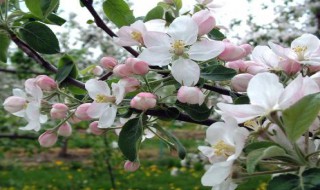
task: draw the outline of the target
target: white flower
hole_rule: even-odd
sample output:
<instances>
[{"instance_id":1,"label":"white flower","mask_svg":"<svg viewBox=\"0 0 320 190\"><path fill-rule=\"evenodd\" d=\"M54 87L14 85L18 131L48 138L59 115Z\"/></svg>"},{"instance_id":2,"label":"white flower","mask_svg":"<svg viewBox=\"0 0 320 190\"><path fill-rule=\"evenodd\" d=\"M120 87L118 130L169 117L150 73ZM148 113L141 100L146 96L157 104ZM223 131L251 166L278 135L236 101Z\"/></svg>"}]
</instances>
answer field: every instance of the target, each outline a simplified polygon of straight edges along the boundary
<instances>
[{"instance_id":1,"label":"white flower","mask_svg":"<svg viewBox=\"0 0 320 190\"><path fill-rule=\"evenodd\" d=\"M168 28L168 34L159 32L147 32L143 37L145 45L147 48L140 54L138 58L145 61L150 65L166 66L172 61L172 67L171 69L173 77L180 83L186 86L190 86L194 85L198 82L200 75L200 69L197 63L193 61L205 61L213 58L219 55L224 49L224 43L219 41L207 40L197 41L198 27L191 17L187 16L182 16L175 19Z\"/></svg>"},{"instance_id":2,"label":"white flower","mask_svg":"<svg viewBox=\"0 0 320 190\"><path fill-rule=\"evenodd\" d=\"M127 46L142 45L143 43L143 35L146 31L146 28L144 24L141 20L139 20L129 26L125 26L121 27L117 33L118 37L115 37L113 38L116 44L122 46Z\"/></svg>"}]
</instances>

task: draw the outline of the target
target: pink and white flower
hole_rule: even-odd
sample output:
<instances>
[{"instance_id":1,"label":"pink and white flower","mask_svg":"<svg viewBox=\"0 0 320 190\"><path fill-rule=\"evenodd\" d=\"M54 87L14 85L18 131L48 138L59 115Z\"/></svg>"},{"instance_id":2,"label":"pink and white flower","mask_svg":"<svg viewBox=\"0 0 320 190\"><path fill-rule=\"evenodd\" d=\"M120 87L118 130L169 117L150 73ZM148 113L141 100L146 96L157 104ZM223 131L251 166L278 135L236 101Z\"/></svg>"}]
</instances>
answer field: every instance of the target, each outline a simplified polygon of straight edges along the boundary
<instances>
[{"instance_id":1,"label":"pink and white flower","mask_svg":"<svg viewBox=\"0 0 320 190\"><path fill-rule=\"evenodd\" d=\"M179 90L178 89L177 98L178 100L183 103L194 104L202 105L205 99L205 95L203 93L199 88L195 87L193 87L181 86Z\"/></svg>"},{"instance_id":2,"label":"pink and white flower","mask_svg":"<svg viewBox=\"0 0 320 190\"><path fill-rule=\"evenodd\" d=\"M212 16L210 11L208 10L202 10L200 11L195 13L192 17L192 18L196 23L198 26L198 36L202 36L208 33L216 26L216 22L214 17Z\"/></svg>"},{"instance_id":3,"label":"pink and white flower","mask_svg":"<svg viewBox=\"0 0 320 190\"><path fill-rule=\"evenodd\" d=\"M168 28L168 34L159 32L147 32L144 36L144 43L147 48L140 54L138 58L147 62L149 65L166 66L172 63L171 71L174 78L183 85L188 86L193 86L198 82L200 75L200 69L197 63L193 61L205 61L213 58L219 55L225 49L223 42L211 40L207 40L197 41L198 31L198 26L192 18L188 16L182 16L175 19Z\"/></svg>"},{"instance_id":4,"label":"pink and white flower","mask_svg":"<svg viewBox=\"0 0 320 190\"><path fill-rule=\"evenodd\" d=\"M157 102L156 97L154 94L145 92L142 92L138 94L131 100L130 105L131 107L139 110L143 110L144 111L155 107Z\"/></svg>"},{"instance_id":5,"label":"pink and white flower","mask_svg":"<svg viewBox=\"0 0 320 190\"><path fill-rule=\"evenodd\" d=\"M120 46L126 46L143 45L144 43L143 35L147 32L146 28L144 24L141 20L139 20L129 26L125 26L121 27L117 33L118 37L115 37L113 38L116 44Z\"/></svg>"}]
</instances>

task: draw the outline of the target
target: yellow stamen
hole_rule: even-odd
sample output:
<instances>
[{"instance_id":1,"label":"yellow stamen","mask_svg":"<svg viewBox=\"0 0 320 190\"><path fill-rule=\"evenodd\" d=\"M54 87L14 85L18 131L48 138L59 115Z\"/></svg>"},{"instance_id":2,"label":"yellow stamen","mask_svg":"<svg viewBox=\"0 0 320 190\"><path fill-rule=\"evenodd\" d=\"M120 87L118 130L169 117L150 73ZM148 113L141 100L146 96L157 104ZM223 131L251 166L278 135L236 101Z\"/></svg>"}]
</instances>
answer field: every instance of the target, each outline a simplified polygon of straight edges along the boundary
<instances>
[{"instance_id":1,"label":"yellow stamen","mask_svg":"<svg viewBox=\"0 0 320 190\"><path fill-rule=\"evenodd\" d=\"M181 40L178 40L174 41L171 45L172 49L171 52L174 53L174 54L179 56L184 54L185 47L185 43Z\"/></svg>"},{"instance_id":2,"label":"yellow stamen","mask_svg":"<svg viewBox=\"0 0 320 190\"><path fill-rule=\"evenodd\" d=\"M139 42L140 43L144 42L143 41L142 34L140 32L134 31L131 33L132 40L133 39Z\"/></svg>"},{"instance_id":3,"label":"yellow stamen","mask_svg":"<svg viewBox=\"0 0 320 190\"><path fill-rule=\"evenodd\" d=\"M115 102L115 97L111 96L107 96L99 94L95 97L97 98L94 100L98 103L107 103L111 102L111 103Z\"/></svg>"},{"instance_id":4,"label":"yellow stamen","mask_svg":"<svg viewBox=\"0 0 320 190\"><path fill-rule=\"evenodd\" d=\"M232 146L227 144L222 140L221 140L216 143L216 144L212 146L214 149L214 151L215 155L219 156L223 156L227 157L233 154L234 154L235 150L235 147Z\"/></svg>"},{"instance_id":5,"label":"yellow stamen","mask_svg":"<svg viewBox=\"0 0 320 190\"><path fill-rule=\"evenodd\" d=\"M294 48L293 47L293 52L294 50L297 55L298 57L298 60L303 60L304 58L304 54L307 49L307 47L305 46L298 46Z\"/></svg>"}]
</instances>

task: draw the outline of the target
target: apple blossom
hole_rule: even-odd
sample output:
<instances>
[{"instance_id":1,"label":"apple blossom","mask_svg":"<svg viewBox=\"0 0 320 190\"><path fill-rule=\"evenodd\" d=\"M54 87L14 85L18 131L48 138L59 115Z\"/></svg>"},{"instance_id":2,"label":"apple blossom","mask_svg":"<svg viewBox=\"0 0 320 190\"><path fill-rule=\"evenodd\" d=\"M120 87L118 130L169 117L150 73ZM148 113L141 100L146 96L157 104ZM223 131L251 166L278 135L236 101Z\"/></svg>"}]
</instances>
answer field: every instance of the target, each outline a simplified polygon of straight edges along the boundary
<instances>
[{"instance_id":1,"label":"apple blossom","mask_svg":"<svg viewBox=\"0 0 320 190\"><path fill-rule=\"evenodd\" d=\"M144 111L155 107L157 102L156 97L154 94L145 92L142 92L138 94L131 100L130 105L131 107L139 110L143 110Z\"/></svg>"},{"instance_id":2,"label":"apple blossom","mask_svg":"<svg viewBox=\"0 0 320 190\"><path fill-rule=\"evenodd\" d=\"M143 35L146 33L146 28L144 24L141 20L139 20L129 26L125 26L121 27L117 33L118 37L114 37L114 42L118 45L122 46L126 46L143 45L144 43Z\"/></svg>"},{"instance_id":3,"label":"apple blossom","mask_svg":"<svg viewBox=\"0 0 320 190\"><path fill-rule=\"evenodd\" d=\"M20 111L24 109L27 103L27 100L25 98L17 96L11 96L7 98L6 98L3 104L5 110L11 113L15 113Z\"/></svg>"},{"instance_id":4,"label":"apple blossom","mask_svg":"<svg viewBox=\"0 0 320 190\"><path fill-rule=\"evenodd\" d=\"M101 66L106 69L111 70L118 64L118 62L115 58L111 57L104 57L102 58L101 58L100 62L100 66Z\"/></svg>"},{"instance_id":5,"label":"apple blossom","mask_svg":"<svg viewBox=\"0 0 320 190\"><path fill-rule=\"evenodd\" d=\"M125 93L133 92L133 91L137 90L140 86L140 81L138 79L131 77L127 77L120 79L118 83L119 83L123 85L125 89Z\"/></svg>"},{"instance_id":6,"label":"apple blossom","mask_svg":"<svg viewBox=\"0 0 320 190\"><path fill-rule=\"evenodd\" d=\"M241 73L243 74L239 74L235 76L231 79L231 85L234 90L238 92L246 92L248 85L249 81L251 80L254 75L246 73Z\"/></svg>"},{"instance_id":7,"label":"apple blossom","mask_svg":"<svg viewBox=\"0 0 320 190\"><path fill-rule=\"evenodd\" d=\"M196 23L198 26L198 36L202 36L208 33L214 28L216 24L215 19L211 14L212 13L208 10L202 10L200 11L195 13L192 17L192 18Z\"/></svg>"},{"instance_id":8,"label":"apple blossom","mask_svg":"<svg viewBox=\"0 0 320 190\"><path fill-rule=\"evenodd\" d=\"M182 16L175 19L170 25L168 29L168 34L159 32L147 32L144 36L144 42L147 48L140 54L138 58L147 62L149 65L166 66L172 63L171 71L174 78L183 85L188 86L193 86L198 82L200 75L200 69L197 63L192 60L201 61L205 61L213 58L219 55L225 49L223 42L211 40L207 40L197 41L198 30L198 26L192 18L188 16Z\"/></svg>"},{"instance_id":9,"label":"apple blossom","mask_svg":"<svg viewBox=\"0 0 320 190\"><path fill-rule=\"evenodd\" d=\"M40 75L36 77L35 80L36 85L38 85L42 90L47 91L52 91L56 89L57 87L57 83L54 81L55 80L45 75Z\"/></svg>"},{"instance_id":10,"label":"apple blossom","mask_svg":"<svg viewBox=\"0 0 320 190\"><path fill-rule=\"evenodd\" d=\"M95 66L91 71L92 74L96 76L98 76L102 75L103 71L103 68L99 66Z\"/></svg>"},{"instance_id":11,"label":"apple blossom","mask_svg":"<svg viewBox=\"0 0 320 190\"><path fill-rule=\"evenodd\" d=\"M43 147L50 147L52 146L56 143L58 138L57 134L53 131L51 131L49 130L45 132L39 136L38 140L39 144Z\"/></svg>"},{"instance_id":12,"label":"apple blossom","mask_svg":"<svg viewBox=\"0 0 320 190\"><path fill-rule=\"evenodd\" d=\"M91 117L90 117L88 113L87 114L89 107L90 109L91 103L85 103L80 105L76 108L75 112L75 116L79 119L83 121L87 120L91 120L93 118Z\"/></svg>"},{"instance_id":13,"label":"apple blossom","mask_svg":"<svg viewBox=\"0 0 320 190\"><path fill-rule=\"evenodd\" d=\"M56 103L52 105L52 110L51 108L50 114L52 119L62 119L66 117L67 116L67 112L69 108L65 104L61 103Z\"/></svg>"},{"instance_id":14,"label":"apple blossom","mask_svg":"<svg viewBox=\"0 0 320 190\"><path fill-rule=\"evenodd\" d=\"M104 130L103 130L98 127L99 123L98 121L93 121L95 122L90 123L89 127L89 131L93 134L96 135L100 135L104 133Z\"/></svg>"},{"instance_id":15,"label":"apple blossom","mask_svg":"<svg viewBox=\"0 0 320 190\"><path fill-rule=\"evenodd\" d=\"M67 122L65 122L65 123L61 125L58 129L57 134L64 137L68 137L71 136L72 132L72 128L70 124Z\"/></svg>"},{"instance_id":16,"label":"apple blossom","mask_svg":"<svg viewBox=\"0 0 320 190\"><path fill-rule=\"evenodd\" d=\"M193 87L181 86L179 90L178 89L177 97L178 101L183 102L181 103L196 104L202 105L205 99L205 95L203 93L199 88L195 87Z\"/></svg>"},{"instance_id":17,"label":"apple blossom","mask_svg":"<svg viewBox=\"0 0 320 190\"><path fill-rule=\"evenodd\" d=\"M127 77L132 75L133 74L131 69L129 65L125 64L118 64L120 65L116 65L113 69L113 73L115 76L122 77Z\"/></svg>"},{"instance_id":18,"label":"apple blossom","mask_svg":"<svg viewBox=\"0 0 320 190\"><path fill-rule=\"evenodd\" d=\"M250 52L251 54L251 49L249 44L245 44L241 46L238 46L233 44L227 40L222 41L225 43L225 48L223 52L217 57L220 59L226 61L235 61L243 58L249 54Z\"/></svg>"},{"instance_id":19,"label":"apple blossom","mask_svg":"<svg viewBox=\"0 0 320 190\"><path fill-rule=\"evenodd\" d=\"M147 63L136 58L127 58L125 62L126 65L128 65L132 73L136 74L137 75L144 75L148 73L149 72L149 68L148 63Z\"/></svg>"},{"instance_id":20,"label":"apple blossom","mask_svg":"<svg viewBox=\"0 0 320 190\"><path fill-rule=\"evenodd\" d=\"M124 169L127 171L132 172L136 171L140 166L140 163L136 161L134 162L130 162L132 161L127 160L124 165Z\"/></svg>"}]
</instances>

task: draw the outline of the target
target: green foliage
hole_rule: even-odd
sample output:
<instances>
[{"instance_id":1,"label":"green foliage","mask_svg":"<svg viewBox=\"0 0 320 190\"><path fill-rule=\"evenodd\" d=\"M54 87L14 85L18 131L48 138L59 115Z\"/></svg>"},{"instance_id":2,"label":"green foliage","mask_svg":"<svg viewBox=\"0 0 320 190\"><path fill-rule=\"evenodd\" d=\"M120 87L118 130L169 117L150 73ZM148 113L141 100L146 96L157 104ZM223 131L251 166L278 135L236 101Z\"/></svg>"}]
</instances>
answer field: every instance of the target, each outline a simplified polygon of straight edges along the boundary
<instances>
[{"instance_id":1,"label":"green foliage","mask_svg":"<svg viewBox=\"0 0 320 190\"><path fill-rule=\"evenodd\" d=\"M201 77L208 80L216 81L220 81L229 80L237 74L238 73L234 70L229 68L227 68L221 65L217 64L207 64L209 65L201 69L201 72L200 77Z\"/></svg>"},{"instance_id":2,"label":"green foliage","mask_svg":"<svg viewBox=\"0 0 320 190\"><path fill-rule=\"evenodd\" d=\"M222 33L221 34L220 30L215 28L216 29L211 30L208 34L208 37L211 39L221 41L227 37Z\"/></svg>"},{"instance_id":3,"label":"green foliage","mask_svg":"<svg viewBox=\"0 0 320 190\"><path fill-rule=\"evenodd\" d=\"M256 165L263 159L268 158L276 157L278 156L282 156L286 155L286 151L278 146L271 146L267 148L262 148L254 150L249 153L247 157L247 169L248 173L253 173L255 170Z\"/></svg>"},{"instance_id":4,"label":"green foliage","mask_svg":"<svg viewBox=\"0 0 320 190\"><path fill-rule=\"evenodd\" d=\"M294 142L295 141L304 133L305 133L317 117L318 114L320 110L320 93L315 93L317 94L313 94L306 96L293 105L287 109L283 111L283 120L286 132L287 135L290 140Z\"/></svg>"},{"instance_id":5,"label":"green foliage","mask_svg":"<svg viewBox=\"0 0 320 190\"><path fill-rule=\"evenodd\" d=\"M164 10L163 7L159 6L157 6L149 11L144 19L144 22L146 22L150 20L157 19L162 19L164 14Z\"/></svg>"},{"instance_id":6,"label":"green foliage","mask_svg":"<svg viewBox=\"0 0 320 190\"><path fill-rule=\"evenodd\" d=\"M163 117L159 117L159 119L167 121L174 120L179 117L180 113L180 112L177 108L173 107L167 107L169 108L165 108L163 109L165 116Z\"/></svg>"},{"instance_id":7,"label":"green foliage","mask_svg":"<svg viewBox=\"0 0 320 190\"><path fill-rule=\"evenodd\" d=\"M132 11L129 7L127 3L123 0L106 0L103 4L103 9L106 15L116 26L120 28L120 27L132 24L134 21L135 23L135 18Z\"/></svg>"},{"instance_id":8,"label":"green foliage","mask_svg":"<svg viewBox=\"0 0 320 190\"><path fill-rule=\"evenodd\" d=\"M250 100L249 97L244 95L245 96L236 97L234 100L234 104L250 104Z\"/></svg>"},{"instance_id":9,"label":"green foliage","mask_svg":"<svg viewBox=\"0 0 320 190\"><path fill-rule=\"evenodd\" d=\"M51 29L45 25L39 22L30 22L23 26L19 31L21 38L29 45L35 50L39 52L39 53L50 54L55 54L60 52L59 42L57 38Z\"/></svg>"},{"instance_id":10,"label":"green foliage","mask_svg":"<svg viewBox=\"0 0 320 190\"><path fill-rule=\"evenodd\" d=\"M37 16L39 18L44 19L48 17L52 12L58 8L59 4L59 0L26 0L25 2L27 7L33 15Z\"/></svg>"},{"instance_id":11,"label":"green foliage","mask_svg":"<svg viewBox=\"0 0 320 190\"><path fill-rule=\"evenodd\" d=\"M212 107L210 110L205 104L203 104L200 106L197 104L192 104L194 105L179 102L178 100L176 103L176 106L186 112L193 120L198 121L203 121L208 119L212 111Z\"/></svg>"},{"instance_id":12,"label":"green foliage","mask_svg":"<svg viewBox=\"0 0 320 190\"><path fill-rule=\"evenodd\" d=\"M249 144L245 147L243 151L247 154L255 150L263 148L267 148L273 146L279 146L279 145L273 142L269 141L261 141L257 142L253 142Z\"/></svg>"},{"instance_id":13,"label":"green foliage","mask_svg":"<svg viewBox=\"0 0 320 190\"><path fill-rule=\"evenodd\" d=\"M2 62L6 63L7 61L7 52L10 44L10 40L8 36L4 33L3 34L0 30L0 43L1 41L0 46L0 62Z\"/></svg>"},{"instance_id":14,"label":"green foliage","mask_svg":"<svg viewBox=\"0 0 320 190\"><path fill-rule=\"evenodd\" d=\"M242 183L238 186L236 190L253 190L264 189L261 187L266 186L268 185L266 184L270 181L271 177L270 175L264 175L262 176L250 177L250 179L249 179L243 183Z\"/></svg>"},{"instance_id":15,"label":"green foliage","mask_svg":"<svg viewBox=\"0 0 320 190\"><path fill-rule=\"evenodd\" d=\"M68 55L64 55L64 56L60 58L58 65L58 71L56 76L56 80L58 83L62 83L68 76L70 76L74 78L77 78L78 73L77 68L72 58Z\"/></svg>"},{"instance_id":16,"label":"green foliage","mask_svg":"<svg viewBox=\"0 0 320 190\"><path fill-rule=\"evenodd\" d=\"M182 0L173 0L173 2L177 10L180 10L182 7Z\"/></svg>"},{"instance_id":17,"label":"green foliage","mask_svg":"<svg viewBox=\"0 0 320 190\"><path fill-rule=\"evenodd\" d=\"M141 141L143 130L143 124L140 118L134 118L125 123L119 135L119 139L118 141L119 147L121 151L126 158L131 161L136 161L138 153L139 145Z\"/></svg>"},{"instance_id":18,"label":"green foliage","mask_svg":"<svg viewBox=\"0 0 320 190\"><path fill-rule=\"evenodd\" d=\"M301 176L290 174L280 175L273 178L270 182L267 189L270 190L316 190L320 189L320 169L316 168L311 168L313 169L306 170L303 172Z\"/></svg>"}]
</instances>

